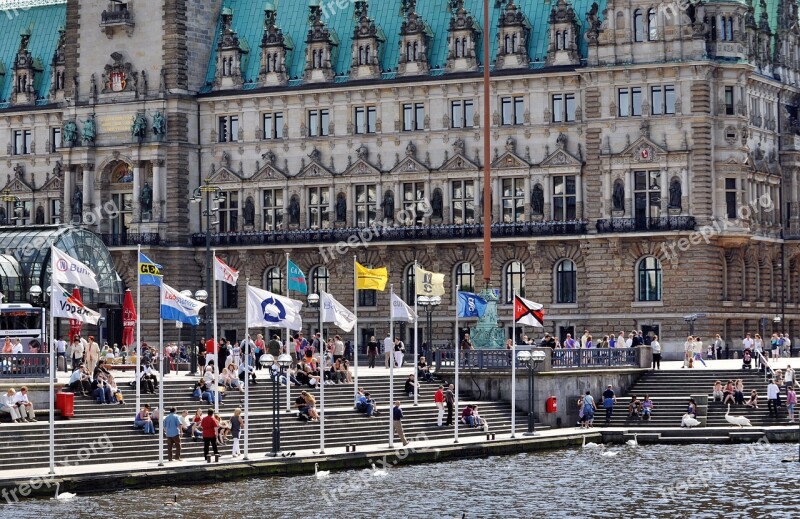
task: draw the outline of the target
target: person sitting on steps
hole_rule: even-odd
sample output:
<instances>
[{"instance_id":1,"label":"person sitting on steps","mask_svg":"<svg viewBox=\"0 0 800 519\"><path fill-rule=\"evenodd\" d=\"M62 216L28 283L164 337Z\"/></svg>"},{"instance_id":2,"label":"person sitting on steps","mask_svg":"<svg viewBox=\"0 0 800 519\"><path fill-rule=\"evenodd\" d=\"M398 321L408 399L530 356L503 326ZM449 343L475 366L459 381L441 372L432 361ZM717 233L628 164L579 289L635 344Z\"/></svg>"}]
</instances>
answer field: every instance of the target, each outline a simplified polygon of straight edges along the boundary
<instances>
[{"instance_id":1,"label":"person sitting on steps","mask_svg":"<svg viewBox=\"0 0 800 519\"><path fill-rule=\"evenodd\" d=\"M751 392L750 397L746 403L745 401L745 406L753 408L758 409L758 395L757 390L753 389Z\"/></svg>"},{"instance_id":2,"label":"person sitting on steps","mask_svg":"<svg viewBox=\"0 0 800 519\"><path fill-rule=\"evenodd\" d=\"M634 418L641 419L642 415L642 406L641 402L636 395L632 396L632 397L628 407L628 418Z\"/></svg>"}]
</instances>

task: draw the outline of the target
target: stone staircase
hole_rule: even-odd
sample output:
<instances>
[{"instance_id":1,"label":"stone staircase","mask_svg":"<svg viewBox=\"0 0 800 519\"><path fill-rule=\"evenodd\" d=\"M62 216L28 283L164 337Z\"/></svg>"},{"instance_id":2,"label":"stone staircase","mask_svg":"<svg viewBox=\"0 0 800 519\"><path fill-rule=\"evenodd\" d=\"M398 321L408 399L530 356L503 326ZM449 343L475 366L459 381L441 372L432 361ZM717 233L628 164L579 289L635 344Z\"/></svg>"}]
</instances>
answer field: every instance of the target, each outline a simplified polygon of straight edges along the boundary
<instances>
[{"instance_id":1,"label":"stone staircase","mask_svg":"<svg viewBox=\"0 0 800 519\"><path fill-rule=\"evenodd\" d=\"M55 432L57 462L88 463L137 462L158 460L158 436L145 434L133 428L133 419L136 411L133 390L123 387L126 405L101 405L88 398L76 397L74 419L56 421ZM325 385L325 447L341 447L354 442L359 445L388 443L388 422L389 382L387 377L361 378L360 386L371 393L381 412L377 418L369 419L353 410L353 385ZM0 429L0 458L7 467L27 468L48 466L48 423L41 421L27 424L1 424ZM436 423L437 411L433 403L433 396L439 384L421 384L418 408L403 392L403 379L396 379L394 397L401 401L404 411L404 429L408 440L441 439L452 437L453 428L437 428ZM264 381L250 388L250 454L263 456L271 447L272 409L272 383ZM281 450L318 449L320 423L298 421L295 411L285 412L286 389L281 386ZM166 408L174 406L179 410L188 409L191 416L198 407L205 412L210 406L191 400L191 379L169 380L164 384L164 400ZM511 411L509 402L469 402L478 404L481 416L487 420L491 433L510 433ZM243 395L235 391L229 393L220 407L220 414L227 420L236 407L244 407ZM202 443L183 438L184 457L202 457ZM485 435L482 430L468 428L462 424L459 434L466 436ZM157 395L142 395L142 402L157 407ZM518 431L528 422L525 413L517 413ZM291 388L291 408L301 388ZM222 454L231 454L229 446L219 448ZM319 390L312 390L314 395L320 407ZM461 408L469 401L463 400L459 402ZM80 461L88 453L88 458Z\"/></svg>"}]
</instances>

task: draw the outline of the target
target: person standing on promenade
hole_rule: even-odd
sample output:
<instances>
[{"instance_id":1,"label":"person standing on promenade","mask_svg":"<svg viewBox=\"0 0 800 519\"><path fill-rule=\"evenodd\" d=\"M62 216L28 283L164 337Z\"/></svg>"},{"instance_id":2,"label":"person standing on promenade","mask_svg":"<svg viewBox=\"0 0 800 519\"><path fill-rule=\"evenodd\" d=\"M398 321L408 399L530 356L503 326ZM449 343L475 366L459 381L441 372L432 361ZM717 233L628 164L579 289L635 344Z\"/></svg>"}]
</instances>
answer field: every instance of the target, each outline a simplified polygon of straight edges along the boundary
<instances>
[{"instance_id":1,"label":"person standing on promenade","mask_svg":"<svg viewBox=\"0 0 800 519\"><path fill-rule=\"evenodd\" d=\"M684 363L682 368L689 366L689 362L693 355L693 337L689 335L684 344Z\"/></svg>"},{"instance_id":2,"label":"person standing on promenade","mask_svg":"<svg viewBox=\"0 0 800 519\"><path fill-rule=\"evenodd\" d=\"M404 446L408 445L409 441L405 437L402 425L403 413L399 401L395 401L392 411L393 429L395 434L397 434L401 441Z\"/></svg>"},{"instance_id":3,"label":"person standing on promenade","mask_svg":"<svg viewBox=\"0 0 800 519\"><path fill-rule=\"evenodd\" d=\"M608 426L611 420L613 412L613 407L616 402L615 394L612 388L612 385L608 385L606 389L603 394L603 404L605 411L605 425Z\"/></svg>"},{"instance_id":4,"label":"person standing on promenade","mask_svg":"<svg viewBox=\"0 0 800 519\"><path fill-rule=\"evenodd\" d=\"M217 443L217 428L219 427L219 423L214 416L214 409L210 408L207 412L207 416L202 419L201 424L204 446L204 458L210 463L209 450L212 446L214 453L218 458L219 454Z\"/></svg>"},{"instance_id":5,"label":"person standing on promenade","mask_svg":"<svg viewBox=\"0 0 800 519\"><path fill-rule=\"evenodd\" d=\"M652 362L652 369L656 369L660 370L661 354L662 349L657 335L654 335L650 345L652 352L653 357Z\"/></svg>"},{"instance_id":6,"label":"person standing on promenade","mask_svg":"<svg viewBox=\"0 0 800 519\"><path fill-rule=\"evenodd\" d=\"M778 386L775 382L774 379L770 379L769 383L767 387L767 395L769 415L778 418L778 412L779 402L778 398L779 390Z\"/></svg>"},{"instance_id":7,"label":"person standing on promenade","mask_svg":"<svg viewBox=\"0 0 800 519\"><path fill-rule=\"evenodd\" d=\"M716 360L721 360L722 356L722 350L725 344L718 333L715 337L714 346L715 356Z\"/></svg>"},{"instance_id":8,"label":"person standing on promenade","mask_svg":"<svg viewBox=\"0 0 800 519\"><path fill-rule=\"evenodd\" d=\"M442 427L443 423L444 409L445 396L444 395L443 385L439 385L439 386L434 396L434 402L438 409L437 424L438 427Z\"/></svg>"},{"instance_id":9,"label":"person standing on promenade","mask_svg":"<svg viewBox=\"0 0 800 519\"><path fill-rule=\"evenodd\" d=\"M584 416L584 420L586 423L587 427L592 428L593 426L594 415L597 407L592 396L591 397L591 393L588 389L585 393L583 404Z\"/></svg>"},{"instance_id":10,"label":"person standing on promenade","mask_svg":"<svg viewBox=\"0 0 800 519\"><path fill-rule=\"evenodd\" d=\"M233 438L232 457L236 458L241 454L240 447L240 433L243 426L243 419L241 416L242 411L240 408L236 408L230 420L230 425L231 437Z\"/></svg>"},{"instance_id":11,"label":"person standing on promenade","mask_svg":"<svg viewBox=\"0 0 800 519\"><path fill-rule=\"evenodd\" d=\"M87 369L89 373L94 373L94 370L100 357L100 350L99 345L95 341L93 336L89 336L89 340L88 347L85 352L85 357L86 361Z\"/></svg>"},{"instance_id":12,"label":"person standing on promenade","mask_svg":"<svg viewBox=\"0 0 800 519\"><path fill-rule=\"evenodd\" d=\"M450 426L453 425L454 404L455 400L454 389L454 385L450 384L444 394L445 401L447 409L447 415L446 426Z\"/></svg>"},{"instance_id":13,"label":"person standing on promenade","mask_svg":"<svg viewBox=\"0 0 800 519\"><path fill-rule=\"evenodd\" d=\"M375 361L378 351L378 344L375 338L375 336L371 336L369 341L367 345L368 367L372 369L375 367Z\"/></svg>"},{"instance_id":14,"label":"person standing on promenade","mask_svg":"<svg viewBox=\"0 0 800 519\"><path fill-rule=\"evenodd\" d=\"M181 461L181 440L182 420L176 413L176 408L171 406L169 415L164 419L164 432L167 439L168 457L168 461L172 462L173 456L173 445L175 446L176 458L177 461Z\"/></svg>"},{"instance_id":15,"label":"person standing on promenade","mask_svg":"<svg viewBox=\"0 0 800 519\"><path fill-rule=\"evenodd\" d=\"M383 348L385 359L385 368L388 369L390 368L390 362L393 362L394 343L391 337L391 333L387 331L387 335L383 342Z\"/></svg>"}]
</instances>

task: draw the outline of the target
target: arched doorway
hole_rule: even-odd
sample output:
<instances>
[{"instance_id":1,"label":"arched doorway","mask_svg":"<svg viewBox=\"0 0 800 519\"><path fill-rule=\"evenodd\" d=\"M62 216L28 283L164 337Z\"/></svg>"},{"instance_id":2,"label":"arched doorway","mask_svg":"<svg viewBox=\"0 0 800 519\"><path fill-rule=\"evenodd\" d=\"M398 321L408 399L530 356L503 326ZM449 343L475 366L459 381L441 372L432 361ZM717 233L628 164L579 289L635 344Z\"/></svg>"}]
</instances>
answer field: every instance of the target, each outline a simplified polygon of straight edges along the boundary
<instances>
[{"instance_id":1,"label":"arched doorway","mask_svg":"<svg viewBox=\"0 0 800 519\"><path fill-rule=\"evenodd\" d=\"M134 199L133 186L134 176L132 164L124 160L111 160L100 173L101 177L100 185L102 209L103 213L99 226L100 232L124 239L128 232L133 221L134 207Z\"/></svg>"}]
</instances>

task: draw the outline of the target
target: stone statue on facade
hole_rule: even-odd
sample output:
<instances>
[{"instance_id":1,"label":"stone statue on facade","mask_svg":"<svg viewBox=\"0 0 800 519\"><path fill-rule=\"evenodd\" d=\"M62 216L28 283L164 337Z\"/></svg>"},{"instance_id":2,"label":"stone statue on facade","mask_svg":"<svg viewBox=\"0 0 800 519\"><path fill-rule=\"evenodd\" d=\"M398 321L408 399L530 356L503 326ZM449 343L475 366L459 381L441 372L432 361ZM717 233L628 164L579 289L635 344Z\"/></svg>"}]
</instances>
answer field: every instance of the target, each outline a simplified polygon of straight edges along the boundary
<instances>
[{"instance_id":1,"label":"stone statue on facade","mask_svg":"<svg viewBox=\"0 0 800 519\"><path fill-rule=\"evenodd\" d=\"M346 212L347 208L346 199L344 193L340 193L337 198L336 205L336 222L342 222L346 221Z\"/></svg>"},{"instance_id":2,"label":"stone statue on facade","mask_svg":"<svg viewBox=\"0 0 800 519\"><path fill-rule=\"evenodd\" d=\"M90 116L83 124L81 138L84 143L92 143L95 141L96 133L94 118Z\"/></svg>"},{"instance_id":3,"label":"stone statue on facade","mask_svg":"<svg viewBox=\"0 0 800 519\"><path fill-rule=\"evenodd\" d=\"M300 209L299 200L297 195L293 195L290 200L289 209L290 224L299 225L300 221Z\"/></svg>"},{"instance_id":4,"label":"stone statue on facade","mask_svg":"<svg viewBox=\"0 0 800 519\"><path fill-rule=\"evenodd\" d=\"M680 182L678 179L674 179L671 183L669 190L669 209L681 209L682 205L682 187Z\"/></svg>"},{"instance_id":5,"label":"stone statue on facade","mask_svg":"<svg viewBox=\"0 0 800 519\"><path fill-rule=\"evenodd\" d=\"M532 214L538 216L543 215L544 211L544 193L541 185L537 184L533 187L531 203Z\"/></svg>"},{"instance_id":6,"label":"stone statue on facade","mask_svg":"<svg viewBox=\"0 0 800 519\"><path fill-rule=\"evenodd\" d=\"M443 200L442 193L440 189L435 189L432 198L431 202L432 216L434 218L443 218Z\"/></svg>"},{"instance_id":7,"label":"stone statue on facade","mask_svg":"<svg viewBox=\"0 0 800 519\"><path fill-rule=\"evenodd\" d=\"M64 125L62 133L63 143L69 146L73 146L77 141L78 136L77 133L77 124L72 120L68 120Z\"/></svg>"},{"instance_id":8,"label":"stone statue on facade","mask_svg":"<svg viewBox=\"0 0 800 519\"><path fill-rule=\"evenodd\" d=\"M384 218L387 219L393 220L394 218L395 207L394 198L392 191L386 191L383 201L381 205L383 209L384 213Z\"/></svg>"},{"instance_id":9,"label":"stone statue on facade","mask_svg":"<svg viewBox=\"0 0 800 519\"><path fill-rule=\"evenodd\" d=\"M142 138L146 135L147 125L146 116L142 113L137 113L133 122L131 129L131 134L135 137Z\"/></svg>"},{"instance_id":10,"label":"stone statue on facade","mask_svg":"<svg viewBox=\"0 0 800 519\"><path fill-rule=\"evenodd\" d=\"M152 131L155 136L161 138L165 133L165 127L166 123L164 118L160 111L156 111L153 115Z\"/></svg>"},{"instance_id":11,"label":"stone statue on facade","mask_svg":"<svg viewBox=\"0 0 800 519\"><path fill-rule=\"evenodd\" d=\"M254 225L255 209L253 200L251 197L247 197L243 211L244 220L245 225L250 226Z\"/></svg>"},{"instance_id":12,"label":"stone statue on facade","mask_svg":"<svg viewBox=\"0 0 800 519\"><path fill-rule=\"evenodd\" d=\"M45 216L43 207L39 206L36 211L35 218L35 224L39 225L43 225L45 222Z\"/></svg>"},{"instance_id":13,"label":"stone statue on facade","mask_svg":"<svg viewBox=\"0 0 800 519\"><path fill-rule=\"evenodd\" d=\"M624 211L624 187L622 181L617 181L614 185L612 199L613 210L618 211Z\"/></svg>"},{"instance_id":14,"label":"stone statue on facade","mask_svg":"<svg viewBox=\"0 0 800 519\"><path fill-rule=\"evenodd\" d=\"M76 186L72 198L72 216L78 216L82 215L83 196L82 192L80 188Z\"/></svg>"},{"instance_id":15,"label":"stone statue on facade","mask_svg":"<svg viewBox=\"0 0 800 519\"><path fill-rule=\"evenodd\" d=\"M142 220L149 218L152 213L152 206L153 198L152 189L149 184L150 183L145 182L141 189L139 198L141 215Z\"/></svg>"}]
</instances>

